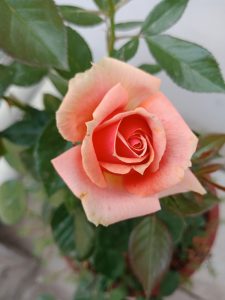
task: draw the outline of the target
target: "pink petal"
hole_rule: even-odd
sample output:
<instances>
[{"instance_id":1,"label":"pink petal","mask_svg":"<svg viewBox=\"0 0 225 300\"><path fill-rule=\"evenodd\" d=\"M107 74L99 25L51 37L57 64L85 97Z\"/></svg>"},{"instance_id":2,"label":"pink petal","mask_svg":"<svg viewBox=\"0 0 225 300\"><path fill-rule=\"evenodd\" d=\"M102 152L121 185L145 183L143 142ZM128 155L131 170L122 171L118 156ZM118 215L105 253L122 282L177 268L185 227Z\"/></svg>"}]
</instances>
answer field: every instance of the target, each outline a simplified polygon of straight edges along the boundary
<instances>
[{"instance_id":1,"label":"pink petal","mask_svg":"<svg viewBox=\"0 0 225 300\"><path fill-rule=\"evenodd\" d=\"M174 186L170 188L159 193L159 197L161 198L167 196L175 194L188 192L191 191L201 194L205 194L206 192L206 190L204 188L193 173L192 173L190 169L188 168L185 172L183 179L177 184Z\"/></svg>"},{"instance_id":2,"label":"pink petal","mask_svg":"<svg viewBox=\"0 0 225 300\"><path fill-rule=\"evenodd\" d=\"M127 174L125 180L125 184L129 192L141 195L150 195L158 193L175 185L183 179L185 170L191 165L191 158L196 149L198 139L196 137L174 107L164 95L160 93L148 98L143 104L142 106L161 120L166 134L166 150L160 163L159 170L154 173L151 173L150 168L145 172L144 176L137 174Z\"/></svg>"},{"instance_id":3,"label":"pink petal","mask_svg":"<svg viewBox=\"0 0 225 300\"><path fill-rule=\"evenodd\" d=\"M101 224L106 226L122 220L149 214L157 211L161 208L157 196L147 197L141 197L133 195L121 190L113 188L102 189L93 184L86 175L82 166L81 150L79 145L71 149L54 159L52 162L57 171L74 194L81 199L85 212L89 221L94 223L96 225Z\"/></svg>"},{"instance_id":4,"label":"pink petal","mask_svg":"<svg viewBox=\"0 0 225 300\"><path fill-rule=\"evenodd\" d=\"M70 82L68 91L56 115L58 129L62 136L67 140L74 142L80 141L84 138L86 130L85 123L91 120L93 112L102 100L106 93L114 86L119 83L127 90L129 97L129 107L133 107L138 104L148 96L158 91L160 83L159 79L144 72L132 66L117 60L110 58L105 58L97 64L94 64L91 69L83 73L77 74Z\"/></svg>"},{"instance_id":5,"label":"pink petal","mask_svg":"<svg viewBox=\"0 0 225 300\"><path fill-rule=\"evenodd\" d=\"M95 149L93 143L93 134L95 129L106 117L112 113L117 109L124 106L128 100L126 91L119 83L107 93L98 107L94 112L93 115L95 119L87 123L87 132L82 144L81 150L82 152L82 160L84 169L90 180L100 187L104 187L107 185L96 155ZM110 142L113 137L112 133L107 137L107 141Z\"/></svg>"},{"instance_id":6,"label":"pink petal","mask_svg":"<svg viewBox=\"0 0 225 300\"><path fill-rule=\"evenodd\" d=\"M160 83L160 79L149 74L143 71L128 64L112 58L105 58L99 62L96 66L100 74L102 74L103 80L110 81L112 86L119 82L127 90L129 98L128 108L132 109L138 106L141 101L145 99L147 95L151 95L159 91Z\"/></svg>"},{"instance_id":7,"label":"pink petal","mask_svg":"<svg viewBox=\"0 0 225 300\"><path fill-rule=\"evenodd\" d=\"M154 152L154 159L151 165L150 172L154 172L158 167L165 150L166 146L166 141L165 132L161 121L154 115L150 113L143 107L139 107L131 111L118 113L110 119L107 120L97 128L101 130L112 124L115 124L121 120L124 124L123 129L123 133L128 139L129 135L129 132L133 132L136 129L143 126L144 129L147 133L150 127L152 135L152 141ZM126 122L125 118L129 119L130 116L133 122ZM121 144L118 148L126 153ZM126 161L128 163L128 158L133 156L127 155ZM116 154L117 158L121 159L121 155ZM132 118L134 115L134 121ZM142 116L143 120L140 119ZM129 161L131 163L133 161ZM119 129L120 131L120 126Z\"/></svg>"}]
</instances>

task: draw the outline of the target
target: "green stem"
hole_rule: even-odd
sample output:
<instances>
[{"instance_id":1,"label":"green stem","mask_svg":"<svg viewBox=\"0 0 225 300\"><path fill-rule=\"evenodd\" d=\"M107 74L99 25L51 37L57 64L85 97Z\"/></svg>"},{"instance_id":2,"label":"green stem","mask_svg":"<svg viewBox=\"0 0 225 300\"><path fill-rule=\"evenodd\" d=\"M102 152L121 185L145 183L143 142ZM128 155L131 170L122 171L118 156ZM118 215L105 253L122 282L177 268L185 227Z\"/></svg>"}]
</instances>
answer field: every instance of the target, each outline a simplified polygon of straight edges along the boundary
<instances>
[{"instance_id":1,"label":"green stem","mask_svg":"<svg viewBox=\"0 0 225 300\"><path fill-rule=\"evenodd\" d=\"M114 49L115 39L116 41L115 32L115 8L113 0L108 0L109 8L109 20L108 37L108 52L109 56L112 56Z\"/></svg>"},{"instance_id":2,"label":"green stem","mask_svg":"<svg viewBox=\"0 0 225 300\"><path fill-rule=\"evenodd\" d=\"M8 96L3 96L2 99L4 99L7 103L9 106L13 106L16 107L21 110L26 112L28 110L28 106L25 104L21 102L17 99L11 96L10 97Z\"/></svg>"}]
</instances>

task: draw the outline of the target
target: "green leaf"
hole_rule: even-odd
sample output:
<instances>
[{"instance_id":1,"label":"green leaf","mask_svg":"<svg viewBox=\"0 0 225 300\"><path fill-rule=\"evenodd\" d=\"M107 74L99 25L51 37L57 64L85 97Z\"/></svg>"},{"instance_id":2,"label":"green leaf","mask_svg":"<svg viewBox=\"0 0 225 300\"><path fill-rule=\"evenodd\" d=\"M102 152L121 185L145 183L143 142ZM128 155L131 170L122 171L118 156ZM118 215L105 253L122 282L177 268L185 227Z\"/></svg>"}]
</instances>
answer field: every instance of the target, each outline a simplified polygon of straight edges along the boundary
<instances>
[{"instance_id":1,"label":"green leaf","mask_svg":"<svg viewBox=\"0 0 225 300\"><path fill-rule=\"evenodd\" d=\"M58 109L61 103L61 100L58 98L50 94L44 94L44 98L43 100L46 112L51 114L55 114L55 113Z\"/></svg>"},{"instance_id":2,"label":"green leaf","mask_svg":"<svg viewBox=\"0 0 225 300\"><path fill-rule=\"evenodd\" d=\"M9 66L10 70L11 68L13 73L14 74L12 84L14 84L20 86L29 86L38 83L47 73L47 69L39 68L32 67L27 65L21 64L17 62L15 62Z\"/></svg>"},{"instance_id":3,"label":"green leaf","mask_svg":"<svg viewBox=\"0 0 225 300\"><path fill-rule=\"evenodd\" d=\"M124 259L122 253L119 252L112 249L108 249L107 252L103 249L99 247L96 251L94 255L94 268L96 272L101 273L110 278L115 279L120 277L123 275L125 268L125 264Z\"/></svg>"},{"instance_id":4,"label":"green leaf","mask_svg":"<svg viewBox=\"0 0 225 300\"><path fill-rule=\"evenodd\" d=\"M179 273L174 271L171 271L166 274L166 275L163 279L163 280L160 284L160 295L164 296L168 296L174 293L177 288L179 287L180 283L180 277Z\"/></svg>"},{"instance_id":5,"label":"green leaf","mask_svg":"<svg viewBox=\"0 0 225 300\"><path fill-rule=\"evenodd\" d=\"M165 225L154 216L148 216L141 222L135 227L130 237L129 254L129 259L134 273L137 277L141 283L145 291L147 298L149 299L153 288L157 281L164 273L167 269L171 261L173 250L173 246L172 239Z\"/></svg>"},{"instance_id":6,"label":"green leaf","mask_svg":"<svg viewBox=\"0 0 225 300\"><path fill-rule=\"evenodd\" d=\"M77 258L80 260L84 260L89 257L93 249L94 245L95 232L92 225L88 222L87 218L81 208L77 208L76 210L75 217L75 233L76 250Z\"/></svg>"},{"instance_id":7,"label":"green leaf","mask_svg":"<svg viewBox=\"0 0 225 300\"><path fill-rule=\"evenodd\" d=\"M148 73L152 75L157 73L161 71L162 69L159 65L155 64L143 64L139 66L139 68Z\"/></svg>"},{"instance_id":8,"label":"green leaf","mask_svg":"<svg viewBox=\"0 0 225 300\"><path fill-rule=\"evenodd\" d=\"M55 300L55 297L49 294L43 294L39 296L38 296L36 300Z\"/></svg>"},{"instance_id":9,"label":"green leaf","mask_svg":"<svg viewBox=\"0 0 225 300\"><path fill-rule=\"evenodd\" d=\"M123 22L115 24L115 29L119 31L126 31L134 29L141 26L144 23L141 21L130 21L126 22Z\"/></svg>"},{"instance_id":10,"label":"green leaf","mask_svg":"<svg viewBox=\"0 0 225 300\"><path fill-rule=\"evenodd\" d=\"M141 31L142 33L146 34L155 35L160 33L168 29L178 21L182 15L189 1L190 0L163 0L153 9L147 17L143 24Z\"/></svg>"},{"instance_id":11,"label":"green leaf","mask_svg":"<svg viewBox=\"0 0 225 300\"><path fill-rule=\"evenodd\" d=\"M44 129L37 143L35 151L35 161L37 170L40 177L44 185L46 191L49 196L53 195L56 191L64 186L64 184L54 169L51 163L51 160L61 153L64 152L68 145L66 141L62 139L62 138L58 132L55 122L55 120L51 120Z\"/></svg>"},{"instance_id":12,"label":"green leaf","mask_svg":"<svg viewBox=\"0 0 225 300\"><path fill-rule=\"evenodd\" d=\"M92 57L92 55L88 45L84 39L74 30L69 27L67 27L68 41L68 53L69 67L69 71L59 71L59 72L64 78L69 79L73 77L76 73L83 72L91 67Z\"/></svg>"},{"instance_id":13,"label":"green leaf","mask_svg":"<svg viewBox=\"0 0 225 300\"><path fill-rule=\"evenodd\" d=\"M102 11L107 12L109 8L109 1L107 0L94 0L95 3ZM114 5L118 4L121 0L113 0Z\"/></svg>"},{"instance_id":14,"label":"green leaf","mask_svg":"<svg viewBox=\"0 0 225 300\"><path fill-rule=\"evenodd\" d=\"M190 192L189 193L185 193L181 194L171 197L162 198L160 201L163 209L172 211L173 212L179 215L186 216L193 216L201 214L209 210L214 206L220 203L220 199L215 195L209 192L205 195L201 195Z\"/></svg>"},{"instance_id":15,"label":"green leaf","mask_svg":"<svg viewBox=\"0 0 225 300\"><path fill-rule=\"evenodd\" d=\"M212 134L208 135L203 135L199 137L199 141L197 150L194 154L193 156L193 160L207 160L217 155L225 143L225 134Z\"/></svg>"},{"instance_id":16,"label":"green leaf","mask_svg":"<svg viewBox=\"0 0 225 300\"><path fill-rule=\"evenodd\" d=\"M62 20L58 14L56 7L53 0L35 0L31 1L23 0L0 0L0 47L11 56L17 59L33 65L48 67L56 67L66 69L67 67L67 57L66 53L67 43L65 30Z\"/></svg>"},{"instance_id":17,"label":"green leaf","mask_svg":"<svg viewBox=\"0 0 225 300\"><path fill-rule=\"evenodd\" d=\"M55 87L62 96L64 96L66 93L68 89L68 81L63 78L60 76L54 73L50 73L49 76L49 78Z\"/></svg>"},{"instance_id":18,"label":"green leaf","mask_svg":"<svg viewBox=\"0 0 225 300\"><path fill-rule=\"evenodd\" d=\"M65 20L76 25L85 26L90 26L97 25L103 22L102 18L98 16L98 15L91 11L86 10L82 8L74 6L69 6L64 5L66 6L58 6L60 12Z\"/></svg>"},{"instance_id":19,"label":"green leaf","mask_svg":"<svg viewBox=\"0 0 225 300\"><path fill-rule=\"evenodd\" d=\"M60 206L54 211L51 223L52 232L56 243L61 251L63 255L68 256L72 258L76 258L76 249L74 235L74 219L73 215L70 215L66 208L64 204Z\"/></svg>"},{"instance_id":20,"label":"green leaf","mask_svg":"<svg viewBox=\"0 0 225 300\"><path fill-rule=\"evenodd\" d=\"M137 223L137 219L133 219L129 220L126 220L126 221L113 224L108 227L100 226L98 226L97 231L97 240L99 247L105 251L106 252L111 249L113 249L120 252L127 252L128 248L129 236L132 230L135 226Z\"/></svg>"},{"instance_id":21,"label":"green leaf","mask_svg":"<svg viewBox=\"0 0 225 300\"><path fill-rule=\"evenodd\" d=\"M31 108L29 112L26 113L24 119L20 121L15 123L0 133L1 136L18 145L29 146L30 146L34 145L41 132L47 121L47 115L45 112L37 110L33 108Z\"/></svg>"},{"instance_id":22,"label":"green leaf","mask_svg":"<svg viewBox=\"0 0 225 300\"><path fill-rule=\"evenodd\" d=\"M0 99L4 94L4 93L9 86L11 84L12 84L14 74L12 70L6 66L4 65L0 65Z\"/></svg>"},{"instance_id":23,"label":"green leaf","mask_svg":"<svg viewBox=\"0 0 225 300\"><path fill-rule=\"evenodd\" d=\"M176 83L180 86L189 90L197 92L216 92L221 93L225 91L225 84L218 65L215 59L209 51L196 44L192 43L167 35L161 35L159 36L154 36L146 38L146 41L152 54L160 65L174 81Z\"/></svg>"},{"instance_id":24,"label":"green leaf","mask_svg":"<svg viewBox=\"0 0 225 300\"><path fill-rule=\"evenodd\" d=\"M172 212L168 210L162 210L158 212L157 211L157 216L160 220L166 224L171 235L175 244L179 242L181 239L185 229L185 221L183 217Z\"/></svg>"},{"instance_id":25,"label":"green leaf","mask_svg":"<svg viewBox=\"0 0 225 300\"><path fill-rule=\"evenodd\" d=\"M86 270L86 271L81 273L76 291L73 299L76 300L109 300L109 298L105 295L104 291L105 279L103 276L91 273ZM119 300L121 299L116 299Z\"/></svg>"},{"instance_id":26,"label":"green leaf","mask_svg":"<svg viewBox=\"0 0 225 300\"><path fill-rule=\"evenodd\" d=\"M18 171L20 173L24 174L25 172L25 168L21 159L21 153L24 149L24 147L20 146L17 145L12 143L6 139L3 139L3 145L5 149L5 153L4 157L11 167Z\"/></svg>"},{"instance_id":27,"label":"green leaf","mask_svg":"<svg viewBox=\"0 0 225 300\"><path fill-rule=\"evenodd\" d=\"M124 45L119 49L114 51L114 57L123 61L127 61L131 59L136 53L138 49L139 42L138 38L133 38Z\"/></svg>"},{"instance_id":28,"label":"green leaf","mask_svg":"<svg viewBox=\"0 0 225 300\"><path fill-rule=\"evenodd\" d=\"M122 300L126 299L126 295L127 295L126 291L122 288L114 288L111 292L110 290L110 294L108 299L111 300Z\"/></svg>"},{"instance_id":29,"label":"green leaf","mask_svg":"<svg viewBox=\"0 0 225 300\"><path fill-rule=\"evenodd\" d=\"M5 223L10 225L15 224L19 221L20 221L24 214L26 210L26 194L22 183L18 180L12 180L4 183L0 186L0 219Z\"/></svg>"}]
</instances>

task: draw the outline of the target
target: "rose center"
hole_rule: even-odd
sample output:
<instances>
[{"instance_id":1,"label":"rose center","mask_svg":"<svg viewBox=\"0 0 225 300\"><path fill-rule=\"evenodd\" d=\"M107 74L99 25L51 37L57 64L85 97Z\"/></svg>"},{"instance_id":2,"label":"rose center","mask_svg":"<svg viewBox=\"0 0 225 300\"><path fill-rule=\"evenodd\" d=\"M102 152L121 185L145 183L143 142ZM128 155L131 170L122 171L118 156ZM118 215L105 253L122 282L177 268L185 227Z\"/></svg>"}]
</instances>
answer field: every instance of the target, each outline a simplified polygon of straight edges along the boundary
<instances>
[{"instance_id":1,"label":"rose center","mask_svg":"<svg viewBox=\"0 0 225 300\"><path fill-rule=\"evenodd\" d=\"M128 141L129 144L131 148L135 149L140 150L143 148L143 142L140 137L136 136L133 136L129 138Z\"/></svg>"}]
</instances>

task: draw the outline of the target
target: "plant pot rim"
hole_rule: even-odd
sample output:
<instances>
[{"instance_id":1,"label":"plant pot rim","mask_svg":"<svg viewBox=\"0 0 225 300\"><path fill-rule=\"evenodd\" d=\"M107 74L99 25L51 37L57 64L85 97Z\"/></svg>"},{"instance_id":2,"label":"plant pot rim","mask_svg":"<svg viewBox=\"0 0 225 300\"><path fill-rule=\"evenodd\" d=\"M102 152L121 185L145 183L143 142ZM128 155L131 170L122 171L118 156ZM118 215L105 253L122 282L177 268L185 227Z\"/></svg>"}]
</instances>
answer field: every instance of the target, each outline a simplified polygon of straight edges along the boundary
<instances>
[{"instance_id":1,"label":"plant pot rim","mask_svg":"<svg viewBox=\"0 0 225 300\"><path fill-rule=\"evenodd\" d=\"M206 223L206 230L205 228L206 235L199 240L196 241L196 249L199 243L199 255L198 255L193 259L187 262L184 267L179 270L179 272L184 279L186 279L192 276L199 268L205 260L209 257L210 253L215 241L217 234L219 223L220 210L219 203L204 214L206 217L207 222ZM201 252L201 248L202 244L204 247L204 252Z\"/></svg>"}]
</instances>

